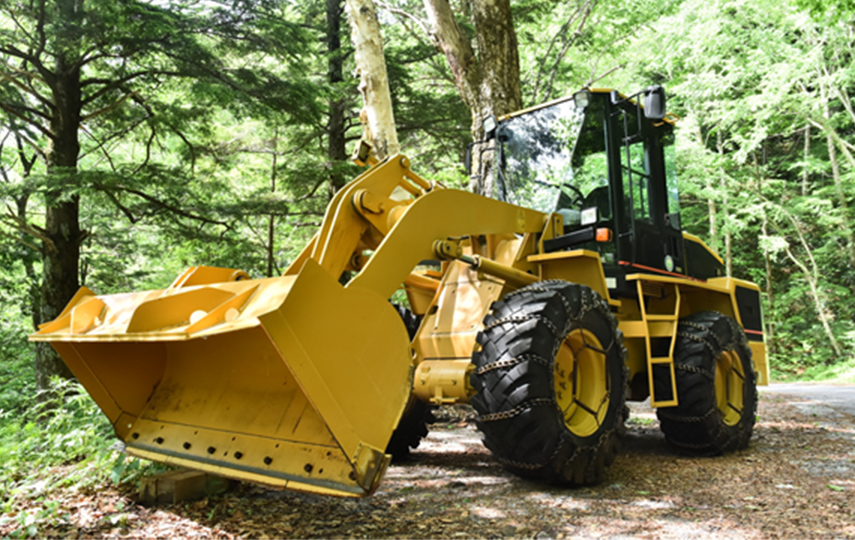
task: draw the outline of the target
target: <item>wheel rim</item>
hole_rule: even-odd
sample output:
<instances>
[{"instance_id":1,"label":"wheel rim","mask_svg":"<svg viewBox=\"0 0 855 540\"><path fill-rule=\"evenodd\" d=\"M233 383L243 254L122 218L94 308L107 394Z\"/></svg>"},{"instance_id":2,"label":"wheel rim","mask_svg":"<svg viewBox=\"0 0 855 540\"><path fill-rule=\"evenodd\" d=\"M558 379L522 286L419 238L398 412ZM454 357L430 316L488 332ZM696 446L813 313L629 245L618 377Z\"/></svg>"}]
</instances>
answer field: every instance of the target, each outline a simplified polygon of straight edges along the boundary
<instances>
[{"instance_id":1,"label":"wheel rim","mask_svg":"<svg viewBox=\"0 0 855 540\"><path fill-rule=\"evenodd\" d=\"M554 378L557 404L562 411L565 425L570 432L579 437L585 437L594 434L601 426L608 411L609 399L609 381L605 352L596 336L584 329L575 329L565 338L556 356Z\"/></svg>"},{"instance_id":2,"label":"wheel rim","mask_svg":"<svg viewBox=\"0 0 855 540\"><path fill-rule=\"evenodd\" d=\"M715 380L717 407L721 414L724 423L729 426L735 426L742 417L744 406L744 393L745 379L740 358L734 351L724 351L719 356L716 362L716 369Z\"/></svg>"}]
</instances>

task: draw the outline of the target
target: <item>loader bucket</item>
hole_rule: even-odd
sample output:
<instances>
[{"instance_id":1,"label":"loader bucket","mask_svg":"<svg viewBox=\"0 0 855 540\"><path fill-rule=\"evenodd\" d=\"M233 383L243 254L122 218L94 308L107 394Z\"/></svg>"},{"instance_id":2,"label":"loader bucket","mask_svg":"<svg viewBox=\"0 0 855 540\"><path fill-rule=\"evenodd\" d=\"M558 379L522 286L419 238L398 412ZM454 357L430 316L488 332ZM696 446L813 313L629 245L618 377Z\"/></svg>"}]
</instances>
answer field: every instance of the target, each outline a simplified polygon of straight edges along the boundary
<instances>
[{"instance_id":1,"label":"loader bucket","mask_svg":"<svg viewBox=\"0 0 855 540\"><path fill-rule=\"evenodd\" d=\"M343 287L312 260L308 260L296 276L187 285L194 280L178 280L167 290L100 296L82 288L58 319L43 326L31 339L50 342L104 412L132 455L239 479L316 493L355 496L371 494L381 479L390 459L383 451L401 415L410 393L412 372L407 332L394 308L374 291Z\"/></svg>"}]
</instances>

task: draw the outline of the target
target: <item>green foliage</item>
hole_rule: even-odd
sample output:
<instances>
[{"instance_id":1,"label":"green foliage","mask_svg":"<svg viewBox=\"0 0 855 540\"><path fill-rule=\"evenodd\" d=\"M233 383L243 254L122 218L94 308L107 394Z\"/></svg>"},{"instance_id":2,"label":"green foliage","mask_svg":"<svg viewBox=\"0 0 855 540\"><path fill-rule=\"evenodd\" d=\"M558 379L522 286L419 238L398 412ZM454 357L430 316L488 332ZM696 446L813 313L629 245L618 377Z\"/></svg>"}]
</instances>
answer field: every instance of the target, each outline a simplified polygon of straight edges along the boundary
<instances>
[{"instance_id":1,"label":"green foliage","mask_svg":"<svg viewBox=\"0 0 855 540\"><path fill-rule=\"evenodd\" d=\"M4 445L0 451L3 461L9 463L31 464L37 467L56 465L79 461L89 454L105 450L102 441L109 441L111 429L109 424L81 386L76 382L57 380L49 391L44 391L41 396L34 395L22 403L26 407L21 415L10 420L3 428L9 430L4 437Z\"/></svg>"},{"instance_id":2,"label":"green foliage","mask_svg":"<svg viewBox=\"0 0 855 540\"><path fill-rule=\"evenodd\" d=\"M120 483L137 481L142 475L162 471L163 467L128 458L117 448L110 424L83 388L76 382L55 380L52 387L40 396L33 393L21 394L13 408L0 411L0 462L4 463L0 471L0 507L5 521L17 520L19 527L17 531L23 537L37 536L42 528L60 523L65 517L57 514L58 502L50 498L56 490L89 492L108 482Z\"/></svg>"},{"instance_id":3,"label":"green foliage","mask_svg":"<svg viewBox=\"0 0 855 540\"><path fill-rule=\"evenodd\" d=\"M586 83L632 92L651 84L663 84L668 92L669 110L679 115L677 153L683 227L704 239L729 262L733 276L757 281L763 291L769 351L775 373L803 374L852 359L855 310L852 296L855 289L855 162L853 140L855 121L850 95L855 77L851 36L852 6L846 3L831 4L807 0L746 2L738 0L678 0L671 2L634 2L611 5L585 2L551 3L532 0L514 4L522 67L524 99L527 105L574 91Z\"/></svg>"},{"instance_id":4,"label":"green foliage","mask_svg":"<svg viewBox=\"0 0 855 540\"><path fill-rule=\"evenodd\" d=\"M850 338L855 312L852 301L855 254L852 203L854 162L847 157L852 149L842 139L855 133L855 118L848 106L853 54L849 26L841 21L811 17L803 8L805 2L758 2L684 0L672 14L656 21L648 33L638 35L629 48L648 61L636 68L636 78L665 83L669 93L669 108L684 118L679 122L678 152L684 226L703 237L732 263L732 275L755 280L764 292L768 344L775 374L804 374L851 357L855 352ZM837 171L831 165L832 151L837 162Z\"/></svg>"},{"instance_id":5,"label":"green foliage","mask_svg":"<svg viewBox=\"0 0 855 540\"><path fill-rule=\"evenodd\" d=\"M0 219L0 288L5 294L0 314L0 499L8 512L24 497L36 497L60 485L87 486L140 474L144 466L112 450L110 428L91 401L75 385L61 386L47 404L59 407L47 416L35 393L32 346L26 342L37 306L41 241L38 232L46 205L81 196L80 222L87 235L82 245L80 280L99 294L165 287L187 267L201 264L245 269L255 277L283 272L312 237L339 178L354 179L362 170L328 152L331 134L353 143L359 138L359 101L346 23L341 26L342 49L328 52L325 3L258 0L237 3L86 0L84 18L63 20L51 11L47 30L69 30L84 56L81 151L76 169L47 169L48 136L44 132L50 90L43 78L26 76L40 67L9 52L8 44L27 51L37 31L37 3L11 2L0 8L0 59L12 74L0 88L4 129L0 131L0 197L9 209ZM730 259L733 275L758 282L764 295L765 321L775 377L851 377L855 336L855 247L850 233L855 223L855 120L849 95L855 85L850 2L836 5L815 1L641 0L620 3L528 0L512 3L520 49L523 98L526 106L571 93L587 83L632 92L655 82L667 86L670 111L679 114L677 152L683 226ZM456 188L468 186L461 164L471 121L444 58L419 26L424 6L417 0L393 0L381 12L389 75L402 146L419 174ZM48 505L37 512L16 513L25 534L52 517ZM340 133L330 133L333 103L341 103L346 115ZM330 60L343 60L342 78L330 80ZM50 479L47 470L66 466L66 480Z\"/></svg>"},{"instance_id":6,"label":"green foliage","mask_svg":"<svg viewBox=\"0 0 855 540\"><path fill-rule=\"evenodd\" d=\"M7 414L15 416L21 413L23 407L21 396L32 395L35 391L35 382L33 364L34 358L30 347L26 340L26 335L31 328L27 324L28 320L21 312L20 307L13 304L2 304L0 308L0 414Z\"/></svg>"},{"instance_id":7,"label":"green foliage","mask_svg":"<svg viewBox=\"0 0 855 540\"><path fill-rule=\"evenodd\" d=\"M352 144L359 138L359 101L346 23L341 26L342 49L328 52L325 1L169 2L86 0L84 17L64 19L48 12L45 34L58 36L43 51L84 50L79 161L76 168L47 168L50 89L44 77L29 74L53 70L53 55L40 63L18 57L10 49L38 51L38 3L8 2L0 8L0 71L7 76L0 88L0 195L4 208L0 221L0 444L0 523L17 522L16 535L32 537L64 519L48 496L58 490L92 490L106 483L132 482L159 468L128 457L115 449L111 426L77 383L59 383L46 394L36 394L33 346L26 341L37 309L45 205L81 197L81 283L100 293L164 288L187 267L201 264L245 269L255 277L283 272L312 237L335 187L363 171L329 152L333 134ZM512 3L519 43L524 103L528 106L571 93L587 83L633 92L653 83L666 85L670 111L679 114L677 152L683 226L730 260L733 275L760 284L774 379L803 378L855 382L855 146L855 115L850 94L855 86L851 1L833 4L816 0L691 0L608 2L557 2L525 0ZM461 165L471 119L456 90L448 65L418 24L424 9L417 0L390 0L381 11L388 68L402 148L419 174L452 187L468 187ZM336 102L345 110L341 133L330 132ZM342 77L330 80L330 60L343 60ZM397 291L392 300L406 305L406 296Z\"/></svg>"},{"instance_id":8,"label":"green foliage","mask_svg":"<svg viewBox=\"0 0 855 540\"><path fill-rule=\"evenodd\" d=\"M774 380L782 382L795 381L830 381L841 384L855 384L855 359L849 359L832 365L818 364L806 367L793 365L787 366L783 366L777 362L773 367L772 376ZM849 347L853 347L852 336L849 336Z\"/></svg>"},{"instance_id":9,"label":"green foliage","mask_svg":"<svg viewBox=\"0 0 855 540\"><path fill-rule=\"evenodd\" d=\"M32 395L35 391L35 384L33 364L34 358L32 347L27 342L26 336L32 329L32 309L30 283L21 264L29 255L28 247L0 241L0 267L6 269L0 276L0 290L4 291L4 300L0 305L0 414L18 415L23 412L22 396Z\"/></svg>"}]
</instances>

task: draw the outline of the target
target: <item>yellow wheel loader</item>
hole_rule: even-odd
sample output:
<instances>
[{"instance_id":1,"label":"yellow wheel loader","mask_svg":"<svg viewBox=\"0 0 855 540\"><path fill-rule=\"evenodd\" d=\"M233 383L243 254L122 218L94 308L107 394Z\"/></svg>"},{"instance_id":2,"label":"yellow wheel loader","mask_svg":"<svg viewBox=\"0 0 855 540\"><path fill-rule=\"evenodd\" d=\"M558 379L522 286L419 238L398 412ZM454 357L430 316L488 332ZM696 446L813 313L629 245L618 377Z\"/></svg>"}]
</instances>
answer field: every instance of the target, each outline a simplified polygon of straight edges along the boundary
<instances>
[{"instance_id":1,"label":"yellow wheel loader","mask_svg":"<svg viewBox=\"0 0 855 540\"><path fill-rule=\"evenodd\" d=\"M717 454L746 447L752 432L757 402L756 385L768 382L759 290L755 284L724 276L722 260L698 238L681 230L673 153L673 115L665 113L663 88L655 86L632 96L592 89L485 124L485 138L467 152L471 173L489 186L491 198L448 188L419 177L400 154L375 165L336 194L316 235L280 278L253 279L241 270L191 267L164 290L100 296L83 287L56 320L43 325L30 339L50 342L107 416L131 455L239 479L316 493L355 496L370 494L381 480L392 456L418 444L432 406L471 402L486 446L501 463L516 474L550 483L579 485L597 482L617 454L629 400L652 400L667 440L688 453ZM388 302L403 287L409 307Z\"/></svg>"}]
</instances>

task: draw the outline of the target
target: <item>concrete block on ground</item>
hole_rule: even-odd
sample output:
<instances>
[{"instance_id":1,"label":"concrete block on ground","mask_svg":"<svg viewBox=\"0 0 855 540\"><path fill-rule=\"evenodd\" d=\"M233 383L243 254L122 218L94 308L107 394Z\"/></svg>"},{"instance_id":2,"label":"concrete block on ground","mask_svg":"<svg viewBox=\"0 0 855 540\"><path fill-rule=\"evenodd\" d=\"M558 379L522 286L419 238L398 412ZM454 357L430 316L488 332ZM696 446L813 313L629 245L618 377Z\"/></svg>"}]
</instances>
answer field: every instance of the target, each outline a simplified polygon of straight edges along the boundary
<instances>
[{"instance_id":1,"label":"concrete block on ground","mask_svg":"<svg viewBox=\"0 0 855 540\"><path fill-rule=\"evenodd\" d=\"M232 480L199 471L183 469L163 473L143 479L140 488L140 500L144 505L163 504L173 504L184 501L199 499L226 491L231 487Z\"/></svg>"}]
</instances>

